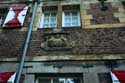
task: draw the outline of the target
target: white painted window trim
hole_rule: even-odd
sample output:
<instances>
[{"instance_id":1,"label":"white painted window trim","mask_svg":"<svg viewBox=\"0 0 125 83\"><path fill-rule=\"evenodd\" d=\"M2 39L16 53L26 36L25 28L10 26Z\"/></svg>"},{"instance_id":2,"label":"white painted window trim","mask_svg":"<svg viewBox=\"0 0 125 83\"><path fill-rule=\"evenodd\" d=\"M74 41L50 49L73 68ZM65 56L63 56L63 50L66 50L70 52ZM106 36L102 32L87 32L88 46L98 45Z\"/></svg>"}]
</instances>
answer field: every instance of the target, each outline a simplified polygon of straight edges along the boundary
<instances>
[{"instance_id":1,"label":"white painted window trim","mask_svg":"<svg viewBox=\"0 0 125 83\"><path fill-rule=\"evenodd\" d=\"M40 25L39 23L40 27L38 28L43 28L43 22L44 18L44 14L43 12L40 18L40 23L39 21Z\"/></svg>"},{"instance_id":2,"label":"white painted window trim","mask_svg":"<svg viewBox=\"0 0 125 83\"><path fill-rule=\"evenodd\" d=\"M73 12L74 10L66 10L62 12L62 27L77 27L77 26L69 25L71 26L66 26L64 22L65 22L65 13L66 11L71 12ZM82 26L81 25L80 16L80 12L77 10L75 10L75 12L77 12L78 16L78 26ZM72 19L70 20L72 21ZM71 22L71 23L72 23L73 22Z\"/></svg>"},{"instance_id":3,"label":"white painted window trim","mask_svg":"<svg viewBox=\"0 0 125 83\"><path fill-rule=\"evenodd\" d=\"M54 12L56 13L56 26L54 27L48 26L50 27L43 27L45 15L45 13L43 11L40 19L40 20L39 24L40 22L39 27L40 28L53 28L57 27L57 12L55 11L51 11L51 13ZM47 12L46 10L45 12ZM48 12L50 12L49 10ZM50 15L51 15L51 14L50 13ZM50 24L50 23L49 22L49 24Z\"/></svg>"},{"instance_id":4,"label":"white painted window trim","mask_svg":"<svg viewBox=\"0 0 125 83\"><path fill-rule=\"evenodd\" d=\"M50 79L51 81L51 83L53 83L53 81L55 78L59 78L57 77L37 77L35 83L39 83L39 81L37 80L42 79ZM80 82L82 83L82 79L80 77ZM64 78L66 77L61 77ZM73 77L76 78L78 77Z\"/></svg>"},{"instance_id":5,"label":"white painted window trim","mask_svg":"<svg viewBox=\"0 0 125 83\"><path fill-rule=\"evenodd\" d=\"M64 24L64 18L65 20L64 16L65 18L64 14L64 10L62 13L62 27L66 26Z\"/></svg>"}]
</instances>

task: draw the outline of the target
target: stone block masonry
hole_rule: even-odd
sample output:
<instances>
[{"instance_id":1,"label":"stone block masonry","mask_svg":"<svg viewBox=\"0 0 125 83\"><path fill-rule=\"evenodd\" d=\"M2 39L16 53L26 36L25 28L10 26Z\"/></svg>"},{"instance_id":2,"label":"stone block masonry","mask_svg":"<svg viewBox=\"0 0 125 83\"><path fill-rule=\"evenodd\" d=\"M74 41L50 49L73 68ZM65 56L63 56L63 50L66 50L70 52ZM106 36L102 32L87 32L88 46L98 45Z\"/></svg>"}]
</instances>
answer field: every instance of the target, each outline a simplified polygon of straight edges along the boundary
<instances>
[{"instance_id":1,"label":"stone block masonry","mask_svg":"<svg viewBox=\"0 0 125 83\"><path fill-rule=\"evenodd\" d=\"M79 5L81 5L80 9L81 7L81 14L82 28L86 29L95 28L112 28L123 27L125 26L124 21L125 23L124 12L125 11L121 2L117 0L108 0L108 2L107 0L105 4L108 8L109 9L105 11L101 11L100 8L101 8L101 4L97 1L89 2L85 2L84 4L84 2Z\"/></svg>"}]
</instances>

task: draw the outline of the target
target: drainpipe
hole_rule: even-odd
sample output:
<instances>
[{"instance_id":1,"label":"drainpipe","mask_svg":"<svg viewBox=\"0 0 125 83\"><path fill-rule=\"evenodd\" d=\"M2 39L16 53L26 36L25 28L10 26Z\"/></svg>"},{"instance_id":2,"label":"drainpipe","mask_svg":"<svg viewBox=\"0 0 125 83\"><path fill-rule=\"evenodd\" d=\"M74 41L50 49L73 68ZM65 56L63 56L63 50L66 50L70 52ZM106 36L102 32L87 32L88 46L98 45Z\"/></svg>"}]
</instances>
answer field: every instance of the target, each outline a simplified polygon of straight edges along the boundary
<instances>
[{"instance_id":1,"label":"drainpipe","mask_svg":"<svg viewBox=\"0 0 125 83\"><path fill-rule=\"evenodd\" d=\"M17 71L16 73L16 77L14 83L19 83L21 75L23 68L25 60L25 58L27 54L28 49L31 36L33 25L34 19L36 15L37 6L38 4L38 0L33 0L34 2L33 1L34 5L33 11L32 16L32 17L28 31L27 36L25 43L25 45L23 51L22 57Z\"/></svg>"}]
</instances>

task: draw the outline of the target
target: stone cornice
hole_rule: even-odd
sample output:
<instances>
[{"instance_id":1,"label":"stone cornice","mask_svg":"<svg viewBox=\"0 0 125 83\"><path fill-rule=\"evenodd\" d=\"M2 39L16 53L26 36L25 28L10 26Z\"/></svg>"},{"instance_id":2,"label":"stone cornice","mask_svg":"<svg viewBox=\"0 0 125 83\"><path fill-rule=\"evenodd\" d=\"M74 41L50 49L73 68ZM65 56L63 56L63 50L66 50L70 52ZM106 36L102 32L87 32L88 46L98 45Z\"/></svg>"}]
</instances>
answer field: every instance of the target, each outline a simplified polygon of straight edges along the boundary
<instances>
[{"instance_id":1,"label":"stone cornice","mask_svg":"<svg viewBox=\"0 0 125 83\"><path fill-rule=\"evenodd\" d=\"M58 56L54 55L50 56L51 55L47 56L46 55L42 56L33 56L35 57L31 56L29 57L27 56L25 60L26 61L62 61L60 60L69 61L67 60L71 61L69 60L74 61L95 61L110 60L125 60L125 54L101 54L103 55L99 54L101 55L58 55L60 56L56 55ZM14 57L16 58L0 58L0 61L20 61L18 57Z\"/></svg>"}]
</instances>

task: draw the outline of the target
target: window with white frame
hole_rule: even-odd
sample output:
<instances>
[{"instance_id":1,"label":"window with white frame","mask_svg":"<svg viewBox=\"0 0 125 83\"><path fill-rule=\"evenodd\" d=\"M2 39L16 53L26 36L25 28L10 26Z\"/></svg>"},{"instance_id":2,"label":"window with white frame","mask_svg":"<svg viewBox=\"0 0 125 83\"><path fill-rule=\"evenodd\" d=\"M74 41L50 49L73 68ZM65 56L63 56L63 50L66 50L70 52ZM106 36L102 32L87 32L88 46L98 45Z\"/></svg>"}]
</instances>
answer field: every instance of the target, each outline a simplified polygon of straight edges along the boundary
<instances>
[{"instance_id":1,"label":"window with white frame","mask_svg":"<svg viewBox=\"0 0 125 83\"><path fill-rule=\"evenodd\" d=\"M36 83L83 83L82 77L83 78L81 75L80 73L80 76L76 75L77 74L72 75L66 74L67 75L61 74L62 75L57 74L55 75L49 74L48 76L44 75L44 77L39 77L36 79Z\"/></svg>"},{"instance_id":2,"label":"window with white frame","mask_svg":"<svg viewBox=\"0 0 125 83\"><path fill-rule=\"evenodd\" d=\"M37 82L38 83L82 83L81 79L75 78L39 78Z\"/></svg>"},{"instance_id":3,"label":"window with white frame","mask_svg":"<svg viewBox=\"0 0 125 83\"><path fill-rule=\"evenodd\" d=\"M62 22L63 27L75 27L80 26L80 15L79 11L75 11L71 10L73 11L67 10L65 11L63 11L63 24Z\"/></svg>"},{"instance_id":4,"label":"window with white frame","mask_svg":"<svg viewBox=\"0 0 125 83\"><path fill-rule=\"evenodd\" d=\"M57 26L57 15L56 11L46 11L42 14L40 24L40 28L53 28Z\"/></svg>"}]
</instances>

